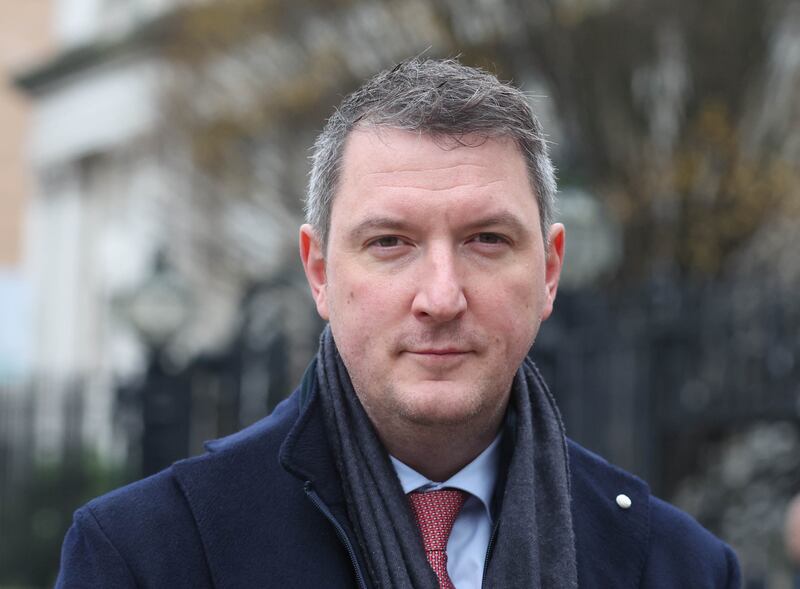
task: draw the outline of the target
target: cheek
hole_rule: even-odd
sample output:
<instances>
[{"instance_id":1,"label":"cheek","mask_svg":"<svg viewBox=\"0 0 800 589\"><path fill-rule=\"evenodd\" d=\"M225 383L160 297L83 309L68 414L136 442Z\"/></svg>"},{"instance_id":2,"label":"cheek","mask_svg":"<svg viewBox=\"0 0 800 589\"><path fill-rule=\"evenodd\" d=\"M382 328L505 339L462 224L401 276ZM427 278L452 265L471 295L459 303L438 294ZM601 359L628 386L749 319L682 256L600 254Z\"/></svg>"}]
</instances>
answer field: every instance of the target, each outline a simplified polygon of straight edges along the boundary
<instances>
[{"instance_id":1,"label":"cheek","mask_svg":"<svg viewBox=\"0 0 800 589\"><path fill-rule=\"evenodd\" d=\"M343 310L353 316L359 316L366 320L379 321L383 318L391 317L407 308L405 304L408 298L407 282L398 277L386 278L360 278L353 277L347 284L346 290L337 297L342 303ZM359 327L363 328L370 323L362 323Z\"/></svg>"},{"instance_id":2,"label":"cheek","mask_svg":"<svg viewBox=\"0 0 800 589\"><path fill-rule=\"evenodd\" d=\"M484 288L481 297L488 304L482 305L485 320L491 325L492 336L496 344L504 344L511 350L527 348L532 342L538 330L540 313L544 298L529 278L506 282L503 288L496 286L491 286Z\"/></svg>"},{"instance_id":3,"label":"cheek","mask_svg":"<svg viewBox=\"0 0 800 589\"><path fill-rule=\"evenodd\" d=\"M356 354L364 353L370 346L372 342L380 339L382 334L390 333L391 322L396 319L401 308L403 298L398 289L397 281L357 279L354 278L329 287L330 313L330 324L339 346L348 348L351 353Z\"/></svg>"},{"instance_id":4,"label":"cheek","mask_svg":"<svg viewBox=\"0 0 800 589\"><path fill-rule=\"evenodd\" d=\"M499 319L503 317L512 324L515 317L520 322L537 316L544 299L543 289L528 277L521 277L515 280L503 280L499 278L492 278L482 281L476 288L472 289L473 301L482 307L494 309Z\"/></svg>"}]
</instances>

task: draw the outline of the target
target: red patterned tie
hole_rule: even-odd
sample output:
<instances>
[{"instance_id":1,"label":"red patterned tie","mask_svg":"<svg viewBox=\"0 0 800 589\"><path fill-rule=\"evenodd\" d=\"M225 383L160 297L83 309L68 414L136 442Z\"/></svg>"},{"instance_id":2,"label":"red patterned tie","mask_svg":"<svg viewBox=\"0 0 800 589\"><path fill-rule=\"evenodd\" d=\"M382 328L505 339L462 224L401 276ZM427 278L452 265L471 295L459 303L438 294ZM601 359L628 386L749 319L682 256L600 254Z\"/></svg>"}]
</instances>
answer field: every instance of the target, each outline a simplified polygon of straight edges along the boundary
<instances>
[{"instance_id":1,"label":"red patterned tie","mask_svg":"<svg viewBox=\"0 0 800 589\"><path fill-rule=\"evenodd\" d=\"M443 489L429 492L412 492L408 496L411 507L420 529L427 558L439 580L441 589L455 589L447 571L447 555L446 551L448 539L457 516L467 497L467 492L455 489Z\"/></svg>"}]
</instances>

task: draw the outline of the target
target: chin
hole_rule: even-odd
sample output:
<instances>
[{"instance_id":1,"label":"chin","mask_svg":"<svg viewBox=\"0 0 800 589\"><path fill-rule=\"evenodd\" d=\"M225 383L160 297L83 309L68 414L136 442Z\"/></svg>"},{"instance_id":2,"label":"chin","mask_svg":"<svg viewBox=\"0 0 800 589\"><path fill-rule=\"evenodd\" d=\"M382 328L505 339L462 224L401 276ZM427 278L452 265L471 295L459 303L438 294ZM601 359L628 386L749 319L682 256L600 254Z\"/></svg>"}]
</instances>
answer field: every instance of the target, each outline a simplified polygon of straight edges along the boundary
<instances>
[{"instance_id":1,"label":"chin","mask_svg":"<svg viewBox=\"0 0 800 589\"><path fill-rule=\"evenodd\" d=\"M397 413L407 421L422 426L458 426L473 422L476 417L492 409L481 402L481 397L475 391L465 395L463 389L459 391L419 391L397 401Z\"/></svg>"},{"instance_id":2,"label":"chin","mask_svg":"<svg viewBox=\"0 0 800 589\"><path fill-rule=\"evenodd\" d=\"M408 412L403 415L408 423L412 423L418 426L429 427L460 427L474 422L475 413L460 412L462 413L454 412L426 413L418 412Z\"/></svg>"}]
</instances>

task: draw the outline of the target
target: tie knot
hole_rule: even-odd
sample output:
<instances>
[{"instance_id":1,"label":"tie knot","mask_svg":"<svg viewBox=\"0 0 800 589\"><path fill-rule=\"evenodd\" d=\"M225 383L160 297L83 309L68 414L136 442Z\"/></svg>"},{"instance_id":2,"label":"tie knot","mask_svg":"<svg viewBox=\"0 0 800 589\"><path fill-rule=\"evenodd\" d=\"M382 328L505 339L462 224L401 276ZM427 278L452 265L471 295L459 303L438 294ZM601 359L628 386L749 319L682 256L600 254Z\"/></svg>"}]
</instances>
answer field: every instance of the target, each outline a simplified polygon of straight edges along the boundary
<instances>
[{"instance_id":1,"label":"tie knot","mask_svg":"<svg viewBox=\"0 0 800 589\"><path fill-rule=\"evenodd\" d=\"M460 510L467 498L467 493L457 489L443 489L429 492L412 492L408 496L411 507L419 526L426 552L435 551L446 551L447 544L452 528Z\"/></svg>"}]
</instances>

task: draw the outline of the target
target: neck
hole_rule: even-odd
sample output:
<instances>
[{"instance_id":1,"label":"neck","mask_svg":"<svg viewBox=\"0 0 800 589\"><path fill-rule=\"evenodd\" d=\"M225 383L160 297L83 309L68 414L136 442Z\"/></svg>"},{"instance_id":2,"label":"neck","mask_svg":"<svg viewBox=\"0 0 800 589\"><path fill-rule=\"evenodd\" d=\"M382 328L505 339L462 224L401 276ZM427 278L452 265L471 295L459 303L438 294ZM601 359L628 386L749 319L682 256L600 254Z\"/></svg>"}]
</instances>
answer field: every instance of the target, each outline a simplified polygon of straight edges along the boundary
<instances>
[{"instance_id":1,"label":"neck","mask_svg":"<svg viewBox=\"0 0 800 589\"><path fill-rule=\"evenodd\" d=\"M382 443L390 454L419 473L434 482L444 482L465 467L490 445L498 434L505 411L505 407L485 423L479 424L473 421L466 424L400 424L396 420L385 423L379 423L372 419Z\"/></svg>"}]
</instances>

